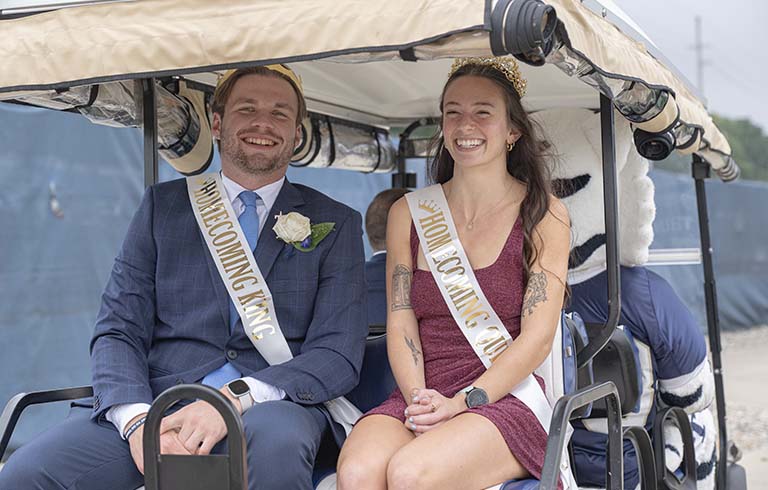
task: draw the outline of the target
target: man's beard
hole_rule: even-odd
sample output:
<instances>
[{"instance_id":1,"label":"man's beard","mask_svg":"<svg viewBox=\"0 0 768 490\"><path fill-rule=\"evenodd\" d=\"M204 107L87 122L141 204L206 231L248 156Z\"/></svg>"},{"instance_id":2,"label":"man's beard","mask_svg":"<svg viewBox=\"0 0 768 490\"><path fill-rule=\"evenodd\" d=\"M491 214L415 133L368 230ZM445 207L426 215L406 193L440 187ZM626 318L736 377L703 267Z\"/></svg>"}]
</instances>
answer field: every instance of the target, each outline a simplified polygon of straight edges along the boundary
<instances>
[{"instance_id":1,"label":"man's beard","mask_svg":"<svg viewBox=\"0 0 768 490\"><path fill-rule=\"evenodd\" d=\"M222 137L220 141L220 148L222 156L226 155L229 161L245 173L257 175L260 174L268 174L280 169L287 167L293 154L292 145L286 146L284 150L280 153L269 156L261 154L254 154L248 155L240 145L241 141L238 135L230 132L222 125Z\"/></svg>"}]
</instances>

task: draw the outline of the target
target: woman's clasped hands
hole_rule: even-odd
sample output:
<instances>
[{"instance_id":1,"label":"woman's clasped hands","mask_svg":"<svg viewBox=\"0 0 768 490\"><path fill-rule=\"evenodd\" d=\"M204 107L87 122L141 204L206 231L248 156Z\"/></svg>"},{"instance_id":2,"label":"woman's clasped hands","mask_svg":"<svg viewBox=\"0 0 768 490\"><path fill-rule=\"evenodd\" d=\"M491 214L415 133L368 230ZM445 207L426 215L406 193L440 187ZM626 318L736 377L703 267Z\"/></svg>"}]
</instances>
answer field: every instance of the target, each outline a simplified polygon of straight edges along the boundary
<instances>
[{"instance_id":1,"label":"woman's clasped hands","mask_svg":"<svg viewBox=\"0 0 768 490\"><path fill-rule=\"evenodd\" d=\"M461 393L453 398L447 398L436 390L423 388L414 388L411 392L410 405L404 410L406 428L410 430L417 436L441 425L466 409Z\"/></svg>"}]
</instances>

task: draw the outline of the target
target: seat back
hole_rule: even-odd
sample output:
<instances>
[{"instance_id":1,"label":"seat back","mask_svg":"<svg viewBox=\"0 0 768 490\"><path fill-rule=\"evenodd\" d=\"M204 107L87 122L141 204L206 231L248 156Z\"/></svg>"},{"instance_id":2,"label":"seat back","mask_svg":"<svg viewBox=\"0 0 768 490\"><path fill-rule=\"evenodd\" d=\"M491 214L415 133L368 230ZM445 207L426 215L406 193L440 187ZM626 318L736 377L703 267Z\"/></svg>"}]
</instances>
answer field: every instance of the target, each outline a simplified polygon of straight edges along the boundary
<instances>
[{"instance_id":1,"label":"seat back","mask_svg":"<svg viewBox=\"0 0 768 490\"><path fill-rule=\"evenodd\" d=\"M592 361L587 362L582 368L578 368L578 353L582 351L588 343L588 336L585 324L579 314L575 312L563 313L563 347L564 377L565 394L570 394L581 388L589 386L595 383ZM574 411L570 418L575 419L589 417L593 406L591 403Z\"/></svg>"},{"instance_id":2,"label":"seat back","mask_svg":"<svg viewBox=\"0 0 768 490\"><path fill-rule=\"evenodd\" d=\"M596 354L592 361L592 366L594 382L612 381L617 387L620 398L620 405L622 416L626 415L635 408L641 395L640 376L640 369L631 338L626 329L621 326L615 330L610 339L603 349ZM601 400L593 404L592 413L587 418L607 418L605 402ZM587 334L591 335L602 328L602 324L586 324Z\"/></svg>"},{"instance_id":3,"label":"seat back","mask_svg":"<svg viewBox=\"0 0 768 490\"><path fill-rule=\"evenodd\" d=\"M364 413L382 403L392 392L397 387L388 360L386 342L386 333L377 335L369 335L366 341L365 353L358 386L345 397Z\"/></svg>"},{"instance_id":4,"label":"seat back","mask_svg":"<svg viewBox=\"0 0 768 490\"><path fill-rule=\"evenodd\" d=\"M552 351L542 365L534 372L544 379L547 397L552 405L562 396L573 393L578 389L592 384L591 362L580 370L577 366L577 354L587 343L587 333L585 325L580 316L575 312L568 313L562 312L559 321L560 325L555 334ZM571 418L582 418L590 414L590 404L575 411Z\"/></svg>"}]
</instances>

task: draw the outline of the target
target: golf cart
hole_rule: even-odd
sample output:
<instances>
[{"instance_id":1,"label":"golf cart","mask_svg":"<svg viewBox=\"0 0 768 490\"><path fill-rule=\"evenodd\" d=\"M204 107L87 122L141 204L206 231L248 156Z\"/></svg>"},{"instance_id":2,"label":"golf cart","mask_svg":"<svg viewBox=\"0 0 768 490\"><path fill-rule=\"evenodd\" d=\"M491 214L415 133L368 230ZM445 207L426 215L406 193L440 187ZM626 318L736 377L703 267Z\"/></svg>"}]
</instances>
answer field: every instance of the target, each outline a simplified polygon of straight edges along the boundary
<instances>
[{"instance_id":1,"label":"golf cart","mask_svg":"<svg viewBox=\"0 0 768 490\"><path fill-rule=\"evenodd\" d=\"M635 441L642 463L644 488L671 488L692 483L690 458L682 479L668 473L644 431L621 428L621 400L627 390L619 377L600 384L588 383L592 361L609 345L617 328L620 309L618 212L614 122L617 117L630 121L638 153L655 160L675 151L691 155L699 205L710 345L716 383L719 430L718 489L736 488L728 476L740 470L728 462L716 297L703 181L713 175L727 181L739 176L727 142L714 124L694 90L643 34L612 2L554 0L544 3L531 0L465 1L391 1L382 6L348 0L333 2L229 2L226 7L201 0L148 0L134 1L81 2L0 11L0 23L7 38L0 50L0 101L78 113L97 123L144 129L144 184L157 183L161 156L183 175L204 172L214 157L206 107L219 76L227 69L271 63L287 63L303 78L310 115L304 122L304 140L293 160L296 167L329 167L365 172L392 172L392 186L414 187L414 176L406 171L406 158L427 156L429 135L439 113L437 99L453 58L463 56L513 55L520 60L529 91L523 103L530 112L556 108L584 107L600 112L601 118L606 260L609 273L608 288L609 320L575 351L575 368L582 381L574 392L562 389L549 432L547 457L540 482L509 482L501 488L529 485L556 489L569 419L598 399L605 398L610 440L607 488L622 487L622 436ZM244 465L235 435L243 431L211 390L180 387L157 398L145 434L147 488L172 488L189 461L156 454L155 433L160 415L174 397L211 398L230 423L230 454L228 460L193 464L222 488L242 488ZM28 405L91 396L89 386L17 395L0 417L0 454L4 452L21 411ZM392 387L384 364L374 365L370 355L362 389ZM369 352L381 351L381 331L374 331ZM691 434L684 417L671 411L684 436ZM317 484L329 481L325 474Z\"/></svg>"}]
</instances>

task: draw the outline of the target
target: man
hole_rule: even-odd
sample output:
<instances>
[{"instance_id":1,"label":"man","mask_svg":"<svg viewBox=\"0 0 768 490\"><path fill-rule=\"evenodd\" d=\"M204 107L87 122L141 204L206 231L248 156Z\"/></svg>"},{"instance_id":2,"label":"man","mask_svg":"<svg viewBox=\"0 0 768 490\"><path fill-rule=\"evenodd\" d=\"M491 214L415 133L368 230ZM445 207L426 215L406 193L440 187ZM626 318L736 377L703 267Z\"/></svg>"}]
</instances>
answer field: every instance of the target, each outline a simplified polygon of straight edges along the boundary
<instances>
[{"instance_id":1,"label":"man","mask_svg":"<svg viewBox=\"0 0 768 490\"><path fill-rule=\"evenodd\" d=\"M386 233L388 213L392 205L409 191L400 188L385 190L376 195L367 209L365 217L365 228L369 243L373 251L372 257L365 263L365 274L368 291L368 325L382 326L386 325Z\"/></svg>"},{"instance_id":2,"label":"man","mask_svg":"<svg viewBox=\"0 0 768 490\"><path fill-rule=\"evenodd\" d=\"M623 325L635 349L640 371L640 399L634 410L624 416L623 426L643 426L650 432L655 419L657 399L663 406L677 406L689 413L694 431L697 488L704 489L714 488L715 447L716 433L709 407L714 397L714 382L709 365L705 340L694 317L667 282L663 278L644 267L621 267L621 309L619 325ZM572 440L576 474L578 484L593 487L605 487L606 445L606 419L587 419L576 422ZM577 311L586 323L604 323L608 316L608 305L606 299L607 273L604 271L594 277L572 285L570 311ZM639 476L634 448L626 441L624 449L624 473L625 489L637 488ZM681 447L679 434L665 430L667 439L666 464L672 471L679 466Z\"/></svg>"},{"instance_id":3,"label":"man","mask_svg":"<svg viewBox=\"0 0 768 490\"><path fill-rule=\"evenodd\" d=\"M299 124L306 112L300 80L282 64L228 72L214 94L212 130L221 154L223 186L246 236L245 213L258 240L253 255L273 297L278 323L294 357L290 361L270 366L248 339L195 217L184 179L149 187L132 222L105 290L91 346L94 397L92 413L75 408L66 421L17 451L0 474L0 489L134 489L143 483L142 422L151 402L158 394L174 384L202 382L220 389L242 415L247 444L249 489L310 489L313 462L323 436L331 431L339 442L345 435L321 404L349 392L358 381L367 330L365 315L364 263L360 215L310 188L289 183L284 175L301 134ZM198 454L226 451L224 422L209 404L196 401L163 418L161 444L163 453ZM280 240L273 231L277 214L301 213L312 223L333 223L333 230L317 244L311 240L300 245Z\"/></svg>"}]
</instances>

